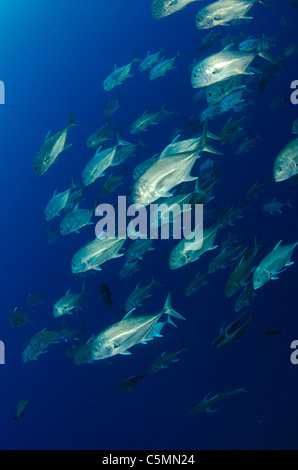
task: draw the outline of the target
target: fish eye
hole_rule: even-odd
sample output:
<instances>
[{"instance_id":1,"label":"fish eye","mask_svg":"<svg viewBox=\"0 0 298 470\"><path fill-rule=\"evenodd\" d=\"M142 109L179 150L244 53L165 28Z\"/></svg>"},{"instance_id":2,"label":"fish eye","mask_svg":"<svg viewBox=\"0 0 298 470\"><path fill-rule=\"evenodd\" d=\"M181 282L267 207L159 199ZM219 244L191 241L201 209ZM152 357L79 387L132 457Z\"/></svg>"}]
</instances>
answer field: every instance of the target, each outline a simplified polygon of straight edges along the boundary
<instances>
[{"instance_id":1,"label":"fish eye","mask_svg":"<svg viewBox=\"0 0 298 470\"><path fill-rule=\"evenodd\" d=\"M279 167L278 170L278 172L281 172L282 171L282 167Z\"/></svg>"}]
</instances>

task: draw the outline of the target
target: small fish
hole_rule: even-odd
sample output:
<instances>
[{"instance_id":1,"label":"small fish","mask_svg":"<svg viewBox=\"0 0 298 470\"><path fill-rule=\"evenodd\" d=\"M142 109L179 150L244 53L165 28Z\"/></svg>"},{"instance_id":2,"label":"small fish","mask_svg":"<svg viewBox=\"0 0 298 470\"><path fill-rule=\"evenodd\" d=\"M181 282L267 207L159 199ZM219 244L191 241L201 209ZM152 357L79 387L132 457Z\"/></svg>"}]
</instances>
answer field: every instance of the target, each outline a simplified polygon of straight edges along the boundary
<instances>
[{"instance_id":1,"label":"small fish","mask_svg":"<svg viewBox=\"0 0 298 470\"><path fill-rule=\"evenodd\" d=\"M133 309L134 309L141 305L143 301L150 297L150 290L153 285L156 285L161 286L161 284L155 281L153 277L152 276L152 281L149 285L141 287L139 287L139 282L137 285L134 291L130 294L126 300L125 305L125 312L127 313Z\"/></svg>"},{"instance_id":2,"label":"small fish","mask_svg":"<svg viewBox=\"0 0 298 470\"><path fill-rule=\"evenodd\" d=\"M279 94L275 99L271 100L270 104L270 108L273 109L277 109L281 107L286 105L288 101L288 97L282 94Z\"/></svg>"},{"instance_id":3,"label":"small fish","mask_svg":"<svg viewBox=\"0 0 298 470\"><path fill-rule=\"evenodd\" d=\"M249 306L252 300L255 296L255 292L252 281L246 287L245 285L244 289L240 295L235 302L234 307L235 312L239 311L246 306Z\"/></svg>"},{"instance_id":4,"label":"small fish","mask_svg":"<svg viewBox=\"0 0 298 470\"><path fill-rule=\"evenodd\" d=\"M41 297L47 296L41 290L40 288L39 291L37 294L32 294L34 295L29 294L27 300L27 304L32 307L36 307L43 303L41 299L43 298Z\"/></svg>"},{"instance_id":5,"label":"small fish","mask_svg":"<svg viewBox=\"0 0 298 470\"><path fill-rule=\"evenodd\" d=\"M20 400L17 405L17 407L15 411L16 416L12 419L15 420L18 422L20 422L22 418L23 418L25 414L29 409L30 400L29 398L25 398L25 399Z\"/></svg>"},{"instance_id":6,"label":"small fish","mask_svg":"<svg viewBox=\"0 0 298 470\"><path fill-rule=\"evenodd\" d=\"M134 51L132 61L128 64L118 68L115 64L114 70L104 81L103 86L105 91L109 91L123 83L123 81L130 77L134 76L130 73L132 65L135 62L140 60L136 58L135 52Z\"/></svg>"},{"instance_id":7,"label":"small fish","mask_svg":"<svg viewBox=\"0 0 298 470\"><path fill-rule=\"evenodd\" d=\"M256 197L263 191L266 184L267 184L267 180L264 182L257 182L247 191L246 196L246 202L248 205L249 200Z\"/></svg>"},{"instance_id":8,"label":"small fish","mask_svg":"<svg viewBox=\"0 0 298 470\"><path fill-rule=\"evenodd\" d=\"M121 383L116 386L116 390L121 391L125 390L126 391L131 391L134 386L138 383L143 381L145 377L146 377L150 374L143 374L145 375L138 376L134 376Z\"/></svg>"},{"instance_id":9,"label":"small fish","mask_svg":"<svg viewBox=\"0 0 298 470\"><path fill-rule=\"evenodd\" d=\"M81 124L76 123L73 119L71 113L69 113L69 123L67 127L51 135L51 130L47 135L45 141L35 156L33 164L35 173L39 176L44 174L53 164L61 153L72 145L66 145L66 141L69 130L72 126L81 126Z\"/></svg>"},{"instance_id":10,"label":"small fish","mask_svg":"<svg viewBox=\"0 0 298 470\"><path fill-rule=\"evenodd\" d=\"M105 125L104 125L99 129L87 138L87 147L90 148L97 148L101 145L102 145L112 138L113 135L115 131L115 129L110 127L109 123Z\"/></svg>"},{"instance_id":11,"label":"small fish","mask_svg":"<svg viewBox=\"0 0 298 470\"><path fill-rule=\"evenodd\" d=\"M295 263L291 261L291 257L295 248L298 244L298 242L290 243L292 244L282 246L280 241L270 253L266 256L263 259L256 268L253 274L253 283L255 291L265 285L269 280L278 280L278 275L288 269L288 267Z\"/></svg>"},{"instance_id":12,"label":"small fish","mask_svg":"<svg viewBox=\"0 0 298 470\"><path fill-rule=\"evenodd\" d=\"M110 98L107 104L105 105L104 110L104 115L107 121L120 107L119 103L119 99L123 98L123 97L120 93L118 87L117 89L117 97L113 98Z\"/></svg>"},{"instance_id":13,"label":"small fish","mask_svg":"<svg viewBox=\"0 0 298 470\"><path fill-rule=\"evenodd\" d=\"M281 334L282 332L282 330L274 331L273 331L271 327L267 330L264 330L263 333L268 336L272 336Z\"/></svg>"},{"instance_id":14,"label":"small fish","mask_svg":"<svg viewBox=\"0 0 298 470\"><path fill-rule=\"evenodd\" d=\"M150 54L150 51L148 51L147 56L140 62L139 67L140 72L142 72L147 70L153 67L159 60L159 56L161 51L159 51L156 53L154 53Z\"/></svg>"},{"instance_id":15,"label":"small fish","mask_svg":"<svg viewBox=\"0 0 298 470\"><path fill-rule=\"evenodd\" d=\"M245 153L246 153L250 150L255 147L257 141L262 139L258 136L255 138L253 138L251 139L247 137L238 147L234 152L234 155L239 155Z\"/></svg>"},{"instance_id":16,"label":"small fish","mask_svg":"<svg viewBox=\"0 0 298 470\"><path fill-rule=\"evenodd\" d=\"M135 259L132 261L127 261L124 266L120 269L119 274L120 278L124 279L125 278L132 276L133 273L138 271L140 270L139 265L140 267L140 263L139 259Z\"/></svg>"},{"instance_id":17,"label":"small fish","mask_svg":"<svg viewBox=\"0 0 298 470\"><path fill-rule=\"evenodd\" d=\"M177 357L180 353L187 350L187 349L182 345L180 349L178 351L170 353L165 352L151 363L149 367L149 374L152 374L157 372L163 369L167 369L170 364L180 361Z\"/></svg>"},{"instance_id":18,"label":"small fish","mask_svg":"<svg viewBox=\"0 0 298 470\"><path fill-rule=\"evenodd\" d=\"M175 57L168 59L161 59L161 61L150 70L149 74L149 78L151 81L160 78L160 77L165 75L165 73L176 68L174 65L177 58L182 57L184 57L180 54L179 50L177 50L177 54Z\"/></svg>"},{"instance_id":19,"label":"small fish","mask_svg":"<svg viewBox=\"0 0 298 470\"><path fill-rule=\"evenodd\" d=\"M108 178L104 183L101 188L101 194L103 195L107 195L113 192L121 185L122 185L123 174L111 174Z\"/></svg>"},{"instance_id":20,"label":"small fish","mask_svg":"<svg viewBox=\"0 0 298 470\"><path fill-rule=\"evenodd\" d=\"M192 295L194 293L201 287L208 284L208 280L207 282L206 280L208 273L204 273L204 274L197 273L197 274L193 280L188 284L185 291L185 295L188 296Z\"/></svg>"},{"instance_id":21,"label":"small fish","mask_svg":"<svg viewBox=\"0 0 298 470\"><path fill-rule=\"evenodd\" d=\"M100 297L103 302L107 305L109 309L112 309L112 305L115 303L112 300L111 296L111 292L107 284L101 284L100 287Z\"/></svg>"},{"instance_id":22,"label":"small fish","mask_svg":"<svg viewBox=\"0 0 298 470\"><path fill-rule=\"evenodd\" d=\"M151 7L152 14L155 19L158 19L163 18L183 9L186 6L191 3L199 0L153 0Z\"/></svg>"},{"instance_id":23,"label":"small fish","mask_svg":"<svg viewBox=\"0 0 298 470\"><path fill-rule=\"evenodd\" d=\"M54 218L60 215L61 211L67 206L69 196L72 188L69 189L60 193L59 192L58 194L56 189L51 199L47 205L44 211L44 216L46 220L46 221L50 221Z\"/></svg>"},{"instance_id":24,"label":"small fish","mask_svg":"<svg viewBox=\"0 0 298 470\"><path fill-rule=\"evenodd\" d=\"M48 242L51 246L55 244L58 237L58 235L57 231L53 225L51 225L51 227L47 229L47 240Z\"/></svg>"},{"instance_id":25,"label":"small fish","mask_svg":"<svg viewBox=\"0 0 298 470\"><path fill-rule=\"evenodd\" d=\"M225 399L230 397L240 392L245 392L247 391L243 388L239 388L234 390L230 392L225 393L216 395L211 398L207 398L212 394L207 394L203 401L191 409L189 412L190 415L197 414L201 412L214 412L219 410L212 410L211 407L219 403Z\"/></svg>"},{"instance_id":26,"label":"small fish","mask_svg":"<svg viewBox=\"0 0 298 470\"><path fill-rule=\"evenodd\" d=\"M271 214L273 214L275 212L283 213L282 208L286 206L293 208L289 200L285 203L278 202L276 196L272 201L265 203L262 208L264 210L262 211L268 212Z\"/></svg>"},{"instance_id":27,"label":"small fish","mask_svg":"<svg viewBox=\"0 0 298 470\"><path fill-rule=\"evenodd\" d=\"M58 300L55 304L53 308L53 313L56 318L66 314L72 314L74 309L76 311L82 308L82 300L85 294L86 294L84 285L81 293L79 294L71 294L69 288L65 295Z\"/></svg>"},{"instance_id":28,"label":"small fish","mask_svg":"<svg viewBox=\"0 0 298 470\"><path fill-rule=\"evenodd\" d=\"M219 336L213 341L212 345L218 349L220 349L229 345L239 339L239 337L243 335L252 321L255 315L255 311L250 312L248 308L242 315L240 315L237 319L232 322L226 327L224 329L224 326L221 328Z\"/></svg>"},{"instance_id":29,"label":"small fish","mask_svg":"<svg viewBox=\"0 0 298 470\"><path fill-rule=\"evenodd\" d=\"M10 314L9 319L10 325L15 328L22 327L29 323L30 323L30 313L28 312L22 311L16 308L15 306L14 312Z\"/></svg>"}]
</instances>

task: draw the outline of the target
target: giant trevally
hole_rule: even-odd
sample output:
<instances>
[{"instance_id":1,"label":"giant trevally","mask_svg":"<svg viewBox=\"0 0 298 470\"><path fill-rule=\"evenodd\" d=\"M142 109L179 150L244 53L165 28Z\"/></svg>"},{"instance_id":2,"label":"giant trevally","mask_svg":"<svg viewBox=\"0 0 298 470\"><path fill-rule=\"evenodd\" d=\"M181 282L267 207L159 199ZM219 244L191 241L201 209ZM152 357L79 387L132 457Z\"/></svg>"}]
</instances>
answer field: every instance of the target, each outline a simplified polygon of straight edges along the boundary
<instances>
[{"instance_id":1,"label":"giant trevally","mask_svg":"<svg viewBox=\"0 0 298 470\"><path fill-rule=\"evenodd\" d=\"M103 195L107 195L111 193L116 190L119 186L123 184L122 182L123 176L122 174L111 174L105 182L101 188L101 194Z\"/></svg>"},{"instance_id":2,"label":"giant trevally","mask_svg":"<svg viewBox=\"0 0 298 470\"><path fill-rule=\"evenodd\" d=\"M197 273L194 279L192 279L185 289L185 295L188 296L192 295L194 293L201 287L208 284L208 280L207 282L206 280L208 273L202 273L204 274L198 273Z\"/></svg>"},{"instance_id":3,"label":"giant trevally","mask_svg":"<svg viewBox=\"0 0 298 470\"><path fill-rule=\"evenodd\" d=\"M160 111L154 112L150 112L144 111L142 115L133 122L130 127L130 134L138 134L136 133L147 131L147 128L154 125L157 125L158 123L157 119L160 113Z\"/></svg>"},{"instance_id":4,"label":"giant trevally","mask_svg":"<svg viewBox=\"0 0 298 470\"><path fill-rule=\"evenodd\" d=\"M87 142L87 147L90 148L98 147L106 142L111 139L115 131L115 129L110 127L109 124L107 124L102 126L96 131L88 137Z\"/></svg>"},{"instance_id":5,"label":"giant trevally","mask_svg":"<svg viewBox=\"0 0 298 470\"><path fill-rule=\"evenodd\" d=\"M9 319L10 325L15 328L22 327L29 323L30 321L30 313L28 312L22 311L15 307L14 311L10 314Z\"/></svg>"},{"instance_id":6,"label":"giant trevally","mask_svg":"<svg viewBox=\"0 0 298 470\"><path fill-rule=\"evenodd\" d=\"M189 412L190 415L197 414L201 412L213 412L218 410L215 410L209 409L213 406L219 403L223 400L230 397L231 396L240 392L244 392L247 391L243 388L239 388L232 391L216 395L210 398L208 398L211 394L207 394L203 401L191 409Z\"/></svg>"},{"instance_id":7,"label":"giant trevally","mask_svg":"<svg viewBox=\"0 0 298 470\"><path fill-rule=\"evenodd\" d=\"M288 179L298 174L298 138L297 138L284 147L282 151L278 155L274 163L274 178L276 182L280 182Z\"/></svg>"},{"instance_id":8,"label":"giant trevally","mask_svg":"<svg viewBox=\"0 0 298 470\"><path fill-rule=\"evenodd\" d=\"M72 188L69 189L60 193L59 192L58 194L56 189L51 199L47 205L44 212L45 219L48 221L52 220L54 217L58 216L63 209L67 206L69 196L72 189Z\"/></svg>"},{"instance_id":9,"label":"giant trevally","mask_svg":"<svg viewBox=\"0 0 298 470\"><path fill-rule=\"evenodd\" d=\"M70 127L75 126L82 125L75 122L72 117L71 113L69 113L69 123L67 127L51 135L51 131L49 131L46 137L45 141L35 156L33 164L35 172L38 176L43 175L48 169L56 160L63 150L65 150L73 144L66 145L66 141L68 133Z\"/></svg>"},{"instance_id":10,"label":"giant trevally","mask_svg":"<svg viewBox=\"0 0 298 470\"><path fill-rule=\"evenodd\" d=\"M245 15L251 9L254 4L258 2L271 8L264 0L220 0L206 6L197 13L196 20L196 25L198 29L205 29L212 28L219 25L228 26L236 20L249 20L254 18Z\"/></svg>"},{"instance_id":11,"label":"giant trevally","mask_svg":"<svg viewBox=\"0 0 298 470\"><path fill-rule=\"evenodd\" d=\"M210 106L220 102L227 96L234 91L239 89L246 88L245 85L241 85L242 75L237 75L230 78L221 81L209 86L205 90L205 97Z\"/></svg>"},{"instance_id":12,"label":"giant trevally","mask_svg":"<svg viewBox=\"0 0 298 470\"><path fill-rule=\"evenodd\" d=\"M128 262L131 262L135 260L141 260L145 252L154 250L154 248L152 248L153 239L147 238L148 239L143 238L139 238L135 240L134 240L132 244L128 247L125 253L126 258Z\"/></svg>"},{"instance_id":13,"label":"giant trevally","mask_svg":"<svg viewBox=\"0 0 298 470\"><path fill-rule=\"evenodd\" d=\"M30 399L29 398L25 398L25 399L20 400L17 405L17 407L15 411L15 416L13 419L19 422L20 422L23 417L28 410L29 408Z\"/></svg>"},{"instance_id":14,"label":"giant trevally","mask_svg":"<svg viewBox=\"0 0 298 470\"><path fill-rule=\"evenodd\" d=\"M255 239L255 247L252 249L247 249L243 254L239 263L232 273L228 279L226 283L225 290L227 297L231 297L241 287L246 285L246 282L253 269L254 259L258 250L257 242Z\"/></svg>"},{"instance_id":15,"label":"giant trevally","mask_svg":"<svg viewBox=\"0 0 298 470\"><path fill-rule=\"evenodd\" d=\"M88 225L94 225L90 221L95 210L80 209L77 204L73 210L67 214L62 220L60 224L60 231L61 235L67 235L71 233L78 233L81 228Z\"/></svg>"},{"instance_id":16,"label":"giant trevally","mask_svg":"<svg viewBox=\"0 0 298 470\"><path fill-rule=\"evenodd\" d=\"M169 59L164 59L162 58L160 62L159 62L150 70L149 74L149 78L151 81L156 79L164 75L168 71L177 68L173 65L178 57L184 57L180 54L179 50L177 50L177 54L176 56Z\"/></svg>"},{"instance_id":17,"label":"giant trevally","mask_svg":"<svg viewBox=\"0 0 298 470\"><path fill-rule=\"evenodd\" d=\"M178 242L178 243L172 250L169 257L169 266L171 270L174 270L182 267L190 263L198 260L205 252L216 249L218 247L214 243L218 230L221 226L219 223L214 225L203 229L203 236L194 241L190 241L184 238Z\"/></svg>"},{"instance_id":18,"label":"giant trevally","mask_svg":"<svg viewBox=\"0 0 298 470\"><path fill-rule=\"evenodd\" d=\"M288 245L281 246L281 240L275 247L259 264L255 270L253 276L253 283L255 291L261 287L269 281L278 279L278 274L282 273L290 266L295 263L291 261L291 257L295 248L298 244L298 242L295 242Z\"/></svg>"},{"instance_id":19,"label":"giant trevally","mask_svg":"<svg viewBox=\"0 0 298 470\"><path fill-rule=\"evenodd\" d=\"M104 172L112 163L114 157L116 153L117 145L113 147L101 151L101 147L98 149L94 156L87 164L84 169L82 173L82 179L85 186L88 186L93 183L96 179L105 175Z\"/></svg>"},{"instance_id":20,"label":"giant trevally","mask_svg":"<svg viewBox=\"0 0 298 470\"><path fill-rule=\"evenodd\" d=\"M123 256L123 254L119 254L118 252L124 243L127 238L97 238L91 242L88 243L76 252L72 259L71 265L72 271L75 274L81 273L85 272L89 270L101 270L100 265L109 260Z\"/></svg>"},{"instance_id":21,"label":"giant trevally","mask_svg":"<svg viewBox=\"0 0 298 470\"><path fill-rule=\"evenodd\" d=\"M173 316L180 319L185 319L171 307L171 293L169 293L163 309L160 313L154 315L132 316L130 312L119 322L107 328L94 338L93 345L92 356L93 360L101 360L118 354L125 355L131 354L128 350L133 346L139 343L145 343L160 335L160 332L165 323L158 322L164 314L168 315L168 322L172 323L169 316Z\"/></svg>"},{"instance_id":22,"label":"giant trevally","mask_svg":"<svg viewBox=\"0 0 298 470\"><path fill-rule=\"evenodd\" d=\"M198 152L189 151L171 155L165 158L161 158L152 164L139 178L135 183L132 192L132 196L134 204L138 205L140 204L145 206L155 201L161 197L167 197L172 196L171 189L182 182L191 181L195 180L198 178L190 176L190 172L196 161L199 155Z\"/></svg>"},{"instance_id":23,"label":"giant trevally","mask_svg":"<svg viewBox=\"0 0 298 470\"><path fill-rule=\"evenodd\" d=\"M139 283L138 283L135 289L128 297L125 302L125 309L126 313L127 313L133 309L136 308L141 305L144 300L150 297L150 290L153 285L157 285L161 286L161 284L155 281L153 277L152 276L152 281L149 285L141 287L140 288Z\"/></svg>"},{"instance_id":24,"label":"giant trevally","mask_svg":"<svg viewBox=\"0 0 298 470\"><path fill-rule=\"evenodd\" d=\"M151 363L149 367L149 373L152 374L157 372L163 369L166 369L170 364L180 361L177 357L180 353L187 350L183 345L182 345L180 349L177 351L171 353L167 353L166 351L160 355L160 356Z\"/></svg>"},{"instance_id":25,"label":"giant trevally","mask_svg":"<svg viewBox=\"0 0 298 470\"><path fill-rule=\"evenodd\" d=\"M70 289L69 288L65 295L58 300L55 304L53 308L53 313L56 318L66 314L72 314L73 310L77 310L81 308L82 306L82 300L85 294L85 290L83 285L83 289L82 292L78 294L74 294L70 293Z\"/></svg>"},{"instance_id":26,"label":"giant trevally","mask_svg":"<svg viewBox=\"0 0 298 470\"><path fill-rule=\"evenodd\" d=\"M260 41L257 53L248 53L230 49L234 44L227 45L223 50L204 59L199 62L193 67L191 75L191 83L194 89L208 86L212 84L239 74L250 75L254 74L254 72L248 69L251 63L254 59L258 55L267 60L275 63L263 50L261 39Z\"/></svg>"},{"instance_id":27,"label":"giant trevally","mask_svg":"<svg viewBox=\"0 0 298 470\"><path fill-rule=\"evenodd\" d=\"M217 337L213 342L212 345L218 349L225 347L239 339L240 335L241 337L252 321L255 315L255 311L251 311L248 309L235 320L226 327L223 326L220 331L220 333Z\"/></svg>"},{"instance_id":28,"label":"giant trevally","mask_svg":"<svg viewBox=\"0 0 298 470\"><path fill-rule=\"evenodd\" d=\"M130 74L131 69L132 65L134 62L140 60L138 59L137 59L134 51L132 61L128 64L118 68L115 64L114 70L104 81L103 86L105 91L108 91L112 89L121 84L126 79L133 76L134 75Z\"/></svg>"},{"instance_id":29,"label":"giant trevally","mask_svg":"<svg viewBox=\"0 0 298 470\"><path fill-rule=\"evenodd\" d=\"M158 19L163 18L172 14L184 8L189 4L195 1L200 1L198 0L153 0L151 7L152 14L155 19Z\"/></svg>"},{"instance_id":30,"label":"giant trevally","mask_svg":"<svg viewBox=\"0 0 298 470\"><path fill-rule=\"evenodd\" d=\"M139 67L140 72L146 71L147 70L153 67L159 60L159 55L161 51L159 51L156 53L154 53L150 54L150 51L148 51L147 56L140 62Z\"/></svg>"}]
</instances>

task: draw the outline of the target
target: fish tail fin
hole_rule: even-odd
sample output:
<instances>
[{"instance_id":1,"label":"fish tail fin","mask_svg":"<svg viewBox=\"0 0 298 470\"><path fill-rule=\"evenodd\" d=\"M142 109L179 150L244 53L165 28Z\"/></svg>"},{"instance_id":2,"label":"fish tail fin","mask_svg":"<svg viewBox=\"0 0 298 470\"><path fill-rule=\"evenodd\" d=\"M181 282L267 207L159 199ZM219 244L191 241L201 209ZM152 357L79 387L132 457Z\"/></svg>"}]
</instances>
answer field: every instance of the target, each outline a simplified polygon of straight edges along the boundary
<instances>
[{"instance_id":1,"label":"fish tail fin","mask_svg":"<svg viewBox=\"0 0 298 470\"><path fill-rule=\"evenodd\" d=\"M85 124L78 123L75 121L74 120L72 115L70 111L69 112L69 127L76 126L82 126Z\"/></svg>"},{"instance_id":2,"label":"fish tail fin","mask_svg":"<svg viewBox=\"0 0 298 470\"><path fill-rule=\"evenodd\" d=\"M152 282L151 280L152 285L157 285L161 287L162 287L162 284L158 282L154 279L154 276L152 276Z\"/></svg>"},{"instance_id":3,"label":"fish tail fin","mask_svg":"<svg viewBox=\"0 0 298 470\"><path fill-rule=\"evenodd\" d=\"M138 142L140 146L145 147L146 146L141 136L140 135L139 141L140 142Z\"/></svg>"},{"instance_id":4,"label":"fish tail fin","mask_svg":"<svg viewBox=\"0 0 298 470\"><path fill-rule=\"evenodd\" d=\"M258 55L264 59L275 65L277 65L279 64L266 53L265 54L263 44L263 40L261 37L258 43L258 47L256 55Z\"/></svg>"},{"instance_id":5,"label":"fish tail fin","mask_svg":"<svg viewBox=\"0 0 298 470\"><path fill-rule=\"evenodd\" d=\"M121 99L119 98L126 98L124 96L120 94L119 88L117 88L117 98Z\"/></svg>"},{"instance_id":6,"label":"fish tail fin","mask_svg":"<svg viewBox=\"0 0 298 470\"><path fill-rule=\"evenodd\" d=\"M141 62L141 59L139 59L136 57L136 53L134 49L133 53L133 57L132 62Z\"/></svg>"},{"instance_id":7,"label":"fish tail fin","mask_svg":"<svg viewBox=\"0 0 298 470\"><path fill-rule=\"evenodd\" d=\"M77 185L74 180L74 178L72 175L72 181L71 188L73 189L77 189L81 188L81 186Z\"/></svg>"},{"instance_id":8,"label":"fish tail fin","mask_svg":"<svg viewBox=\"0 0 298 470\"><path fill-rule=\"evenodd\" d=\"M173 316L179 319L185 320L185 318L173 309L172 306L171 302L172 300L172 294L173 293L169 292L162 311L163 314L166 314L170 316Z\"/></svg>"},{"instance_id":9,"label":"fish tail fin","mask_svg":"<svg viewBox=\"0 0 298 470\"><path fill-rule=\"evenodd\" d=\"M210 134L208 130L208 120L209 122L208 116L207 119L205 121L202 139L202 151L208 152L211 153L218 155L223 155L223 153L218 151L210 146L208 142L208 135L210 138Z\"/></svg>"},{"instance_id":10,"label":"fish tail fin","mask_svg":"<svg viewBox=\"0 0 298 470\"><path fill-rule=\"evenodd\" d=\"M80 331L83 333L87 334L89 333L85 330L85 326L84 321L81 326Z\"/></svg>"},{"instance_id":11,"label":"fish tail fin","mask_svg":"<svg viewBox=\"0 0 298 470\"><path fill-rule=\"evenodd\" d=\"M286 203L287 206L291 208L293 208L292 204L291 203L289 198Z\"/></svg>"}]
</instances>

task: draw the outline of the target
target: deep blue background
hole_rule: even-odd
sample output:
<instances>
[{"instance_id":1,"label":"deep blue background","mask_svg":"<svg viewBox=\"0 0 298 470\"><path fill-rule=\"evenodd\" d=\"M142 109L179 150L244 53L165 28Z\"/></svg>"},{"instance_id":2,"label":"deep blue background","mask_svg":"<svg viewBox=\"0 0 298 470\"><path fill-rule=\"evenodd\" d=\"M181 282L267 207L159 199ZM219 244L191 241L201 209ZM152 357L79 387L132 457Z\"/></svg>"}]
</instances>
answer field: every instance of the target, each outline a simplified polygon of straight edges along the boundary
<instances>
[{"instance_id":1,"label":"deep blue background","mask_svg":"<svg viewBox=\"0 0 298 470\"><path fill-rule=\"evenodd\" d=\"M48 245L43 211L54 190L62 191L70 186L72 176L80 184L82 169L93 154L86 146L86 138L104 123L103 109L109 97L115 96L115 90L106 94L101 84L113 68L130 62L134 49L140 58L162 46L167 57L174 57L178 48L185 57L176 61L177 68L158 80L150 83L147 73L140 74L136 63L131 71L135 75L121 85L121 107L113 117L126 140L138 142L129 135L129 124L146 109L159 110L163 103L178 113L174 118L148 130L143 136L146 148L139 147L135 158L127 161L129 171L140 161L160 151L171 141L173 132L192 114L202 111L205 103L194 103L188 65L220 49L220 43L202 54L197 49L203 35L194 25L195 14L206 2L190 4L185 10L159 21L152 19L149 0L116 0L112 2L93 0L42 1L34 0L9 2L2 0L0 4L1 78L6 84L6 105L0 107L1 276L2 310L0 324L0 337L6 344L6 366L1 366L0 447L6 449L297 449L297 367L290 363L290 343L297 338L297 264L260 290L254 303L257 313L249 329L237 343L218 351L211 344L222 324L235 318L234 300L225 298L224 286L230 271L226 270L209 276L209 283L191 297L184 297L185 287L198 271L205 272L215 252L204 255L199 261L177 271L170 271L165 259L173 245L172 241L155 243L156 250L144 258L141 271L122 281L118 275L124 259L113 260L105 265L103 271L85 278L90 303L86 309L67 318L67 326L78 329L83 321L88 332L96 333L120 319L124 301L138 281L148 284L153 274L163 287L153 287L151 299L145 302L140 313L155 313L161 308L169 290L173 290L173 307L188 319L176 328L164 327L164 337L155 342L156 350L150 345L133 347L131 356L116 356L108 366L104 361L77 367L66 354L68 343L53 345L38 360L23 364L21 354L31 336L43 328L58 329L61 324L52 314L53 303L70 288L75 292L81 291L82 281L71 276L70 261L75 251L94 237L94 227L84 228L81 233L59 238L55 246ZM297 78L297 55L288 59L287 67L273 77L264 95L258 95L252 82L249 137L260 135L261 140L253 150L237 157L233 155L234 146L223 146L224 156L218 161L219 177L226 183L216 185L211 208L243 202L246 191L257 181L269 180L266 189L236 223L234 230L244 230L244 242L252 246L255 236L265 245L258 255L258 261L281 239L287 244L297 239L297 188L285 183L274 184L272 170L275 156L293 137L290 130L298 110L289 102L282 108L270 111L270 101L281 93L290 98L290 83ZM269 53L275 57L297 38L297 12L285 1L272 0L273 12L257 3L251 11L254 21L227 28L227 32L276 37L278 46ZM39 178L33 172L33 158L49 130L55 131L67 125L68 109L84 127L71 129L67 140L74 144L45 175ZM114 386L131 376L144 373L153 359L163 352L179 350L181 339L189 350L181 354L179 362L148 378L131 392L118 392ZM222 403L217 413L189 416L188 411L208 393L220 393L244 386L249 390ZM10 328L8 318L15 306L32 312L32 323L19 330ZM294 208L285 208L283 214L268 215L261 210L262 204L276 197L283 202L290 198ZM110 286L116 310L111 312L99 299L99 285L104 282ZM30 410L19 424L12 420L16 404L24 397L30 397ZM36 292L40 287L47 295L44 304L32 310L25 305L28 294ZM81 207L91 208L104 180L98 180ZM211 129L217 134L229 116L211 120ZM267 337L262 332L269 327L285 330L281 336ZM279 22L281 16L293 17L293 25L283 29ZM131 184L131 177L126 175L119 193L124 194ZM253 65L260 68L265 62L257 57ZM219 242L226 235L223 230L218 237ZM123 171L123 165L112 172Z\"/></svg>"}]
</instances>

